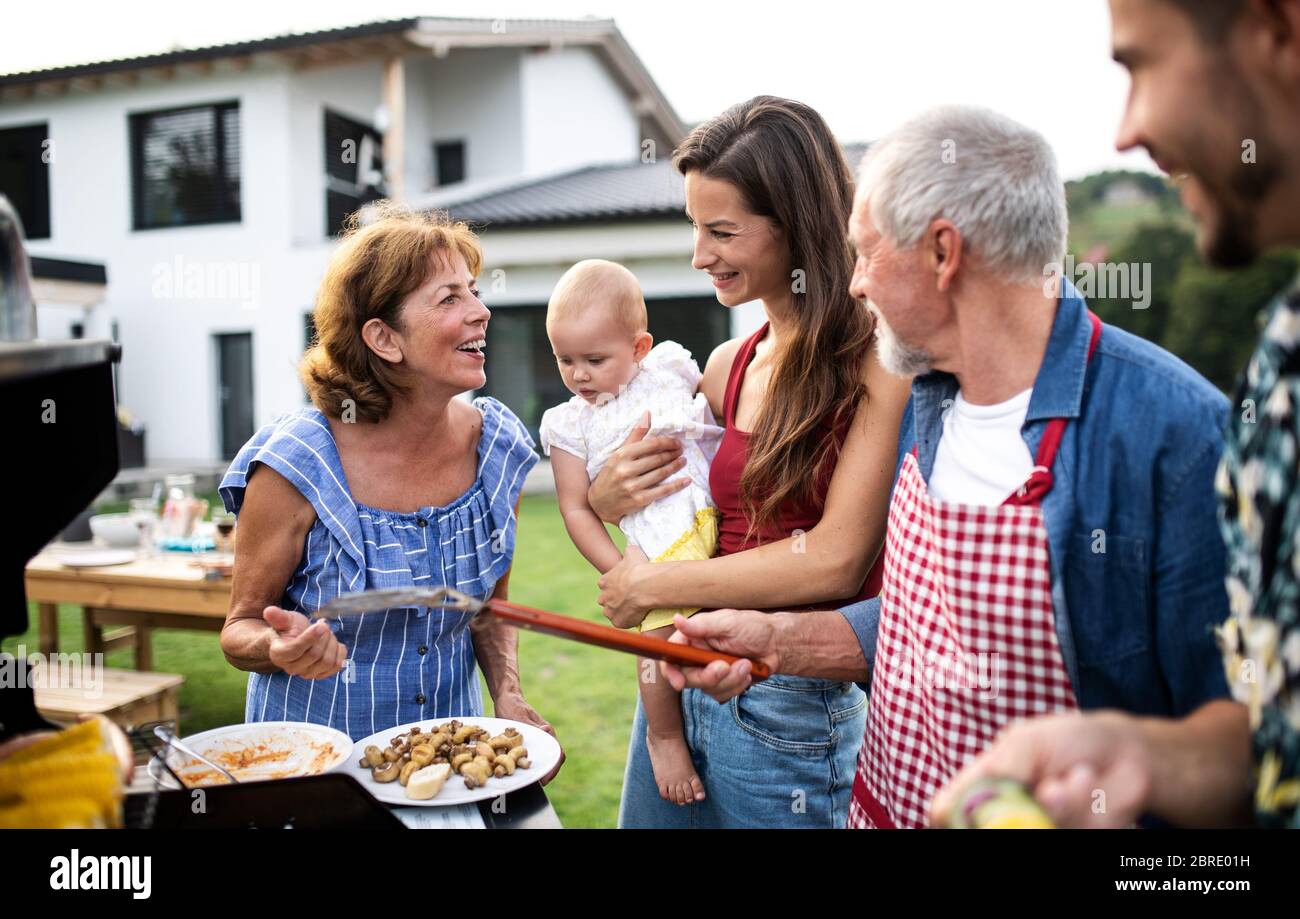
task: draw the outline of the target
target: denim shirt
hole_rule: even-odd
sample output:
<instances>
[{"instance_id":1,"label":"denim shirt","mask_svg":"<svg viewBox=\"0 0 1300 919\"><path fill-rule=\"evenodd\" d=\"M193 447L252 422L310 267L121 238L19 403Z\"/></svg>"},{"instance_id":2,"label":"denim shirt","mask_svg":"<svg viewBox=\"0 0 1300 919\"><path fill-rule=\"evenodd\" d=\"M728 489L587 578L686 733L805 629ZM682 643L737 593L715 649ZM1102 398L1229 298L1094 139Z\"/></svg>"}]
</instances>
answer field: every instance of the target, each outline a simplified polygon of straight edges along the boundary
<instances>
[{"instance_id":1,"label":"denim shirt","mask_svg":"<svg viewBox=\"0 0 1300 919\"><path fill-rule=\"evenodd\" d=\"M1086 362L1091 330L1084 299L1064 280L1051 335L1035 383L1021 436L1034 456L1048 420L1057 417L1070 418L1052 470L1055 484L1041 503L1049 540L1054 617L1062 654L1081 709L1116 708L1139 714L1178 716L1228 692L1214 630L1228 615L1224 545L1218 526L1214 481L1229 412L1228 400L1190 367L1157 346L1106 324L1091 362ZM915 379L900 431L898 463L915 444L921 473L928 483L942 432L942 415L959 389L955 376L937 371ZM881 602L877 597L840 610L855 631L870 670L874 657Z\"/></svg>"}]
</instances>

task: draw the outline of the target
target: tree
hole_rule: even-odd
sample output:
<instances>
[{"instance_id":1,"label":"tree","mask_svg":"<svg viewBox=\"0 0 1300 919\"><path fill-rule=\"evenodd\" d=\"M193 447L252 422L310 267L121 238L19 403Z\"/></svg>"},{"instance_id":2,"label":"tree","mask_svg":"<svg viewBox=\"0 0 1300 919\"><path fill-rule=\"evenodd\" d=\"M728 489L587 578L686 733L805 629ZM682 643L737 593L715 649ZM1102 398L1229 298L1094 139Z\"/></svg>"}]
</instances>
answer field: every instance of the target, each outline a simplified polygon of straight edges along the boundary
<instances>
[{"instance_id":1,"label":"tree","mask_svg":"<svg viewBox=\"0 0 1300 919\"><path fill-rule=\"evenodd\" d=\"M1273 252L1245 270L1223 272L1205 267L1197 252L1188 219L1173 191L1161 177L1109 170L1066 185L1074 241L1102 242L1109 247L1104 264L1127 267L1128 291L1096 291L1110 294L1109 298L1089 297L1089 305L1105 321L1149 340L1176 354L1225 392L1230 392L1254 349L1263 320L1262 311L1294 280L1300 267L1300 252ZM1135 181L1158 197L1159 207L1101 208L1108 186L1118 180ZM1146 308L1135 308L1135 301L1148 301Z\"/></svg>"},{"instance_id":2,"label":"tree","mask_svg":"<svg viewBox=\"0 0 1300 919\"><path fill-rule=\"evenodd\" d=\"M1131 282L1127 297L1097 298L1090 301L1092 309L1105 321L1154 342L1162 343L1174 300L1173 293L1177 279L1187 263L1195 259L1195 244L1191 234L1171 223L1141 225L1127 240L1112 251L1108 261L1128 266Z\"/></svg>"},{"instance_id":3,"label":"tree","mask_svg":"<svg viewBox=\"0 0 1300 919\"><path fill-rule=\"evenodd\" d=\"M1231 392L1253 351L1265 318L1265 310L1295 278L1300 265L1300 256L1293 252L1280 252L1266 256L1247 269L1229 272L1212 270L1197 261L1185 264L1173 292L1173 306L1161 344L1185 360L1225 392Z\"/></svg>"}]
</instances>

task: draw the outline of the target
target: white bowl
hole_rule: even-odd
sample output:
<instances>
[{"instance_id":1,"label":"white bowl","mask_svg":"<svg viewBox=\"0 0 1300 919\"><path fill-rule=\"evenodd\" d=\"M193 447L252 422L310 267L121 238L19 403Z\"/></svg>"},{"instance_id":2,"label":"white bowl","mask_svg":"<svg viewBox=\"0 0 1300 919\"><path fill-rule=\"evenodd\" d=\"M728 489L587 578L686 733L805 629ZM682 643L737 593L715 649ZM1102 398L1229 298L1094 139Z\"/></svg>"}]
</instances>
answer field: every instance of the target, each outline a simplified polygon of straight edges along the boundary
<instances>
[{"instance_id":1,"label":"white bowl","mask_svg":"<svg viewBox=\"0 0 1300 919\"><path fill-rule=\"evenodd\" d=\"M141 535L136 523L128 513L93 515L89 522L91 531L94 537L111 547L124 548L134 547L139 544Z\"/></svg>"},{"instance_id":2,"label":"white bowl","mask_svg":"<svg viewBox=\"0 0 1300 919\"><path fill-rule=\"evenodd\" d=\"M183 738L182 742L195 751L232 771L241 782L260 781L321 774L338 768L351 756L354 745L347 735L330 727L313 723L276 721L249 723L225 726ZM198 786L225 783L218 775L197 761L173 750L169 762L189 785ZM175 789L176 783L155 758L149 761L148 772L160 785ZM248 765L238 767L234 763L246 760Z\"/></svg>"}]
</instances>

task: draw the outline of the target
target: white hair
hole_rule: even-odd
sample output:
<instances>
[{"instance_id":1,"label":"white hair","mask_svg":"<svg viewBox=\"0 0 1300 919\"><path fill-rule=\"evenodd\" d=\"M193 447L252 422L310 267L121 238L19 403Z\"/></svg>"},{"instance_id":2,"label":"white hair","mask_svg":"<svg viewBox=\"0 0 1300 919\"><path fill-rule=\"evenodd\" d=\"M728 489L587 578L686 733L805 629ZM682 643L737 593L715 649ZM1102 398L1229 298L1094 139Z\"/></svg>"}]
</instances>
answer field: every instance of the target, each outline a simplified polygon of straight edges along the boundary
<instances>
[{"instance_id":1,"label":"white hair","mask_svg":"<svg viewBox=\"0 0 1300 919\"><path fill-rule=\"evenodd\" d=\"M1040 282L1052 265L1059 266L1067 249L1068 219L1064 189L1054 152L1041 134L997 112L972 106L943 106L915 117L870 146L859 167L858 187L880 232L903 250L916 245L934 219L947 218L957 227L967 247L989 268L1011 283Z\"/></svg>"}]
</instances>

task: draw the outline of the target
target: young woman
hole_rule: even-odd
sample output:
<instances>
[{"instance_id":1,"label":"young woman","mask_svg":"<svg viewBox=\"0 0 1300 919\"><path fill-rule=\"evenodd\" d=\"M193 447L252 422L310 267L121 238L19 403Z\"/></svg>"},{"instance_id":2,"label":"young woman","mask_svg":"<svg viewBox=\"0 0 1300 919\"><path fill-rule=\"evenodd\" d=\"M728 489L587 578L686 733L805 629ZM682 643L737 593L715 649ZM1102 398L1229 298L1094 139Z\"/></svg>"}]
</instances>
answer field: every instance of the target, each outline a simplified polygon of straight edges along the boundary
<instances>
[{"instance_id":1,"label":"young woman","mask_svg":"<svg viewBox=\"0 0 1300 919\"><path fill-rule=\"evenodd\" d=\"M756 97L697 127L673 155L685 179L688 217L697 230L693 266L709 273L724 307L760 300L768 321L753 335L723 343L710 357L700 387L726 431L710 473L710 488L721 515L719 556L705 561L648 564L625 560L603 577L601 603L613 624L629 628L655 608L686 607L827 608L873 595L880 588L876 560L884 538L887 504L895 467L899 425L909 392L908 382L886 373L875 358L870 314L849 292L853 258L846 234L854 188L842 151L821 117L806 105L772 97ZM637 708L620 813L622 826L840 827L846 818L856 754L865 720L865 693L852 683L776 676L722 707L693 689L682 694L683 720L690 752L708 795L683 808L660 799L649 764L645 719ZM661 446L632 445L610 461L590 489L590 505L606 520L615 520L673 485L646 487L671 454Z\"/></svg>"}]
</instances>

